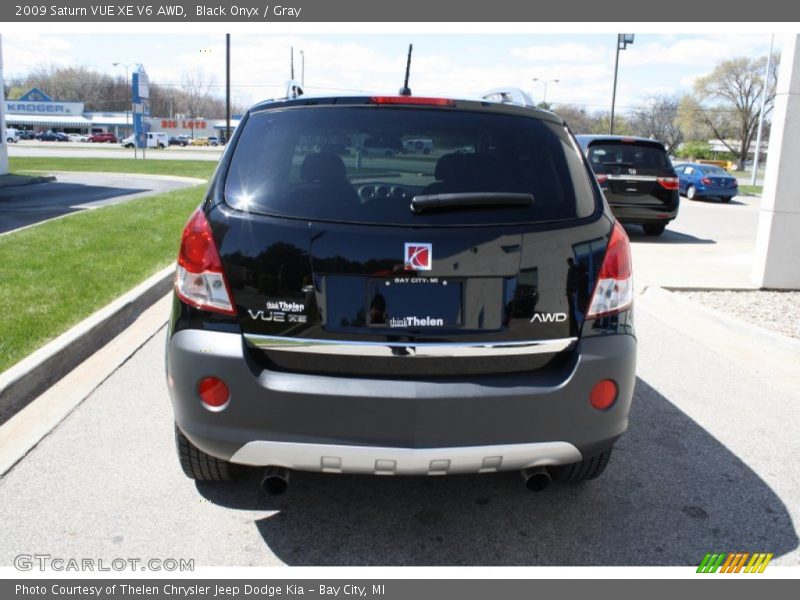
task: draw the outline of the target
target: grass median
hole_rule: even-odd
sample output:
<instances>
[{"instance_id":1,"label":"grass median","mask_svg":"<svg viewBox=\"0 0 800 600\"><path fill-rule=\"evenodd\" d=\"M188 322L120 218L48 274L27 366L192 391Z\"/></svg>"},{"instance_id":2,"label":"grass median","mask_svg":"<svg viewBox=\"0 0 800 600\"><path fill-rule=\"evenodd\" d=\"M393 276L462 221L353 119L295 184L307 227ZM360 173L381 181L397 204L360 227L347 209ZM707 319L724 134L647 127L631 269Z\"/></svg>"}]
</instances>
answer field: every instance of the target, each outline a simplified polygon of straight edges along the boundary
<instances>
[{"instance_id":1,"label":"grass median","mask_svg":"<svg viewBox=\"0 0 800 600\"><path fill-rule=\"evenodd\" d=\"M78 213L19 231L0 236L0 260L4 282L0 289L0 302L4 308L0 326L0 372L6 369L175 260L183 226L193 210L202 200L206 186L193 186L124 203ZM96 159L91 159L91 170L96 170Z\"/></svg>"},{"instance_id":2,"label":"grass median","mask_svg":"<svg viewBox=\"0 0 800 600\"><path fill-rule=\"evenodd\" d=\"M107 158L51 157L9 157L9 167L11 172L21 174L62 171L105 172L180 176L210 179L217 165L217 161L147 159L143 160Z\"/></svg>"}]
</instances>

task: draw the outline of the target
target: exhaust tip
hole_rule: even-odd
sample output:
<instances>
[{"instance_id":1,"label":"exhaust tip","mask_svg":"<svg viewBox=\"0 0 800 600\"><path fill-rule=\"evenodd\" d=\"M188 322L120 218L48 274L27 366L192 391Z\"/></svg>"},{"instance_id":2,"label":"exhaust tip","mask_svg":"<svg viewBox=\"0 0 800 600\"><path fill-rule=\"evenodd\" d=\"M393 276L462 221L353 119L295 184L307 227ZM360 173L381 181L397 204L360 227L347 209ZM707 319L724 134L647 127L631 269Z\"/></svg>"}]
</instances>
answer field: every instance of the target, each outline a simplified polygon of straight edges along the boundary
<instances>
[{"instance_id":1,"label":"exhaust tip","mask_svg":"<svg viewBox=\"0 0 800 600\"><path fill-rule=\"evenodd\" d=\"M547 470L543 467L533 467L522 471L522 476L526 489L532 492L537 492L542 491L548 487L551 481L551 477Z\"/></svg>"},{"instance_id":2,"label":"exhaust tip","mask_svg":"<svg viewBox=\"0 0 800 600\"><path fill-rule=\"evenodd\" d=\"M288 469L281 467L266 467L261 483L262 489L268 494L274 496L282 495L288 490L289 478L289 473Z\"/></svg>"}]
</instances>

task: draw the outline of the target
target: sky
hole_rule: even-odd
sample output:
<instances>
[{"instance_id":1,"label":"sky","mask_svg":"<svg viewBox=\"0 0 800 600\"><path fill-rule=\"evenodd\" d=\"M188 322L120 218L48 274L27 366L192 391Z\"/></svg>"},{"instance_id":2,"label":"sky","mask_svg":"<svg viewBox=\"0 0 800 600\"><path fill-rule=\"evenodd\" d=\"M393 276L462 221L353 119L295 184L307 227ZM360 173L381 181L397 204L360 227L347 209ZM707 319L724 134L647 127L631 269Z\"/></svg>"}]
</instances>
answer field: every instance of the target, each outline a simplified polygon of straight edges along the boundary
<instances>
[{"instance_id":1,"label":"sky","mask_svg":"<svg viewBox=\"0 0 800 600\"><path fill-rule=\"evenodd\" d=\"M590 111L610 109L616 41L616 34L411 34L264 34L244 33L231 35L231 76L233 100L245 105L281 95L289 78L290 48L295 47L295 78L300 79L301 50L304 56L306 93L396 93L402 84L408 43L414 44L410 86L415 95L475 96L494 87L514 86L526 90L538 102L544 98L543 81L547 81L547 102L582 105ZM215 82L214 93L224 94L225 72L224 34L46 34L24 32L3 34L4 76L23 75L34 67L45 65L84 65L109 74L124 75L124 68L111 66L113 62L143 64L153 82L180 85L183 73L200 71ZM695 79L708 73L722 60L741 56L758 57L769 51L770 34L722 34L636 34L634 44L620 54L617 108L622 112L651 95L689 92Z\"/></svg>"}]
</instances>

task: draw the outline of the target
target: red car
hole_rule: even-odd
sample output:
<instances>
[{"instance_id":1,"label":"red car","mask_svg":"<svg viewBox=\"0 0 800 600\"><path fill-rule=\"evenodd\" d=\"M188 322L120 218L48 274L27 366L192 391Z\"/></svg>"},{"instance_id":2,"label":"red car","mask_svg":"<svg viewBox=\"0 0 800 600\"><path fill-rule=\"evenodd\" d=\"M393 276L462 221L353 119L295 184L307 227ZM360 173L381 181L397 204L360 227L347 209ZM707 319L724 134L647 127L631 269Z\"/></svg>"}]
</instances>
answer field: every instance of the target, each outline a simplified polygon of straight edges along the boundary
<instances>
[{"instance_id":1,"label":"red car","mask_svg":"<svg viewBox=\"0 0 800 600\"><path fill-rule=\"evenodd\" d=\"M118 139L113 133L107 132L102 133L98 133L91 135L88 139L89 142L96 143L117 143Z\"/></svg>"}]
</instances>

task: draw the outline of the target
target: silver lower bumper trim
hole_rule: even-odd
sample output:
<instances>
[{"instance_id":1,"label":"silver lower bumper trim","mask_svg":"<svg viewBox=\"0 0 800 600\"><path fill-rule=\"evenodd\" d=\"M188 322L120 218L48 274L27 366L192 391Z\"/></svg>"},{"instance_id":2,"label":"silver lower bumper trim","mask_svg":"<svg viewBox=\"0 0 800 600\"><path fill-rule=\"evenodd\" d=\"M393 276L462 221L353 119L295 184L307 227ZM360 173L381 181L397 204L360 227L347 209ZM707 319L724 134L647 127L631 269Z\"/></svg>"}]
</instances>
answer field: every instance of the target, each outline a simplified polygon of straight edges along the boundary
<instances>
[{"instance_id":1,"label":"silver lower bumper trim","mask_svg":"<svg viewBox=\"0 0 800 600\"><path fill-rule=\"evenodd\" d=\"M517 444L439 448L404 448L356 446L264 441L254 441L246 444L236 452L230 460L234 463L255 466L278 466L296 470L320 472L386 475L441 475L461 473L480 473L526 469L530 467L562 465L580 461L582 457L577 448L571 444L559 441Z\"/></svg>"}]
</instances>

